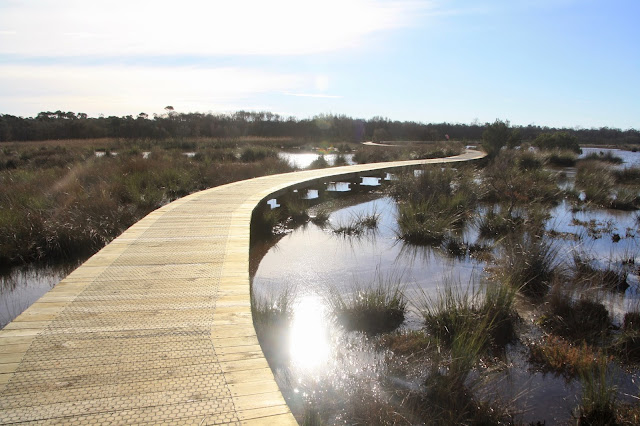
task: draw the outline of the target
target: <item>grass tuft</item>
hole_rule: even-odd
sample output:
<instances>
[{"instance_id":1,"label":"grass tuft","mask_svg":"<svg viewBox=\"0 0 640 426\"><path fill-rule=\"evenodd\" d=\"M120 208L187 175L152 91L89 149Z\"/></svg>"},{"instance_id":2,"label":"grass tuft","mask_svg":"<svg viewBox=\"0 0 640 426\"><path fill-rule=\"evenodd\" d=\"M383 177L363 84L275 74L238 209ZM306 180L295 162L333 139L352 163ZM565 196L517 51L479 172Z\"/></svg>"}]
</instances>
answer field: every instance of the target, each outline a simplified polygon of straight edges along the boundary
<instances>
[{"instance_id":1,"label":"grass tuft","mask_svg":"<svg viewBox=\"0 0 640 426\"><path fill-rule=\"evenodd\" d=\"M519 290L527 296L537 298L544 296L547 292L554 277L557 273L558 265L558 248L543 237L527 234L513 235L503 240L501 255L497 262L496 274L499 280L508 285Z\"/></svg>"},{"instance_id":2,"label":"grass tuft","mask_svg":"<svg viewBox=\"0 0 640 426\"><path fill-rule=\"evenodd\" d=\"M377 282L370 286L354 285L348 295L343 295L335 288L329 289L328 305L335 318L347 331L360 331L370 334L375 334L392 331L398 327L404 322L407 304L400 278L393 275L386 277L378 276Z\"/></svg>"},{"instance_id":3,"label":"grass tuft","mask_svg":"<svg viewBox=\"0 0 640 426\"><path fill-rule=\"evenodd\" d=\"M597 302L584 298L577 300L572 300L569 296L558 291L554 291L551 295L548 305L549 313L541 319L541 323L546 329L573 342L580 342L585 341L591 344L601 344L604 338L609 334L611 326L611 320L607 310L602 303Z\"/></svg>"}]
</instances>

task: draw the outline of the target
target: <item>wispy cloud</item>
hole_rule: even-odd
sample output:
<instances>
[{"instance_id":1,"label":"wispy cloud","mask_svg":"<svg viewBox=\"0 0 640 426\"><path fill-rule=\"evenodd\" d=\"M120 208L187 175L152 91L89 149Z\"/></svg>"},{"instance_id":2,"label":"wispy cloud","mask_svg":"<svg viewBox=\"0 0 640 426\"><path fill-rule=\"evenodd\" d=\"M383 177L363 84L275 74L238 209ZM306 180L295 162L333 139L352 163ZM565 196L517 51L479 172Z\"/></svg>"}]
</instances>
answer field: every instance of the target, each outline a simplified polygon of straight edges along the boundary
<instances>
[{"instance_id":1,"label":"wispy cloud","mask_svg":"<svg viewBox=\"0 0 640 426\"><path fill-rule=\"evenodd\" d=\"M82 110L87 113L96 115L100 113L120 115L124 111L131 113L142 111L148 112L161 111L165 105L172 105L179 111L229 110L231 105L239 106L262 94L290 92L298 91L313 84L313 78L301 74L265 72L260 70L239 68L145 67L125 67L51 66L9 65L0 67L0 105L13 105L12 110L0 112L27 115L31 115L43 110L56 109Z\"/></svg>"},{"instance_id":2,"label":"wispy cloud","mask_svg":"<svg viewBox=\"0 0 640 426\"><path fill-rule=\"evenodd\" d=\"M298 55L332 51L357 46L373 33L408 25L417 11L429 7L429 1L338 0L309 1L289 0L237 0L231 1L165 0L111 0L106 2L67 0L31 0L27 2L11 1L0 5L0 54L34 56L121 55Z\"/></svg>"}]
</instances>

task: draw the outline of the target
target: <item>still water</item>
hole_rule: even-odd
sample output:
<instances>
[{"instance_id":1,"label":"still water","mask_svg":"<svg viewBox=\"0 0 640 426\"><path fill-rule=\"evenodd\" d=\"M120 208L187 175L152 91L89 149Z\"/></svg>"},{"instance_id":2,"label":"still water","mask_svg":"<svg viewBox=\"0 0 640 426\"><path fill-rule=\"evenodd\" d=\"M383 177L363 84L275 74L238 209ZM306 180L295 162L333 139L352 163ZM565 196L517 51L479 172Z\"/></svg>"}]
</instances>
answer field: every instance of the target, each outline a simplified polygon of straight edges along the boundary
<instances>
[{"instance_id":1,"label":"still water","mask_svg":"<svg viewBox=\"0 0 640 426\"><path fill-rule=\"evenodd\" d=\"M70 265L14 268L0 272L0 329L1 329L53 287L77 267L77 263Z\"/></svg>"},{"instance_id":2,"label":"still water","mask_svg":"<svg viewBox=\"0 0 640 426\"><path fill-rule=\"evenodd\" d=\"M303 169L310 167L311 163L320 157L320 154L314 153L299 153L281 152L277 155L282 159L286 159L294 168ZM326 154L324 157L330 166L333 166L338 155L339 154ZM353 160L353 154L342 154L349 166L355 164Z\"/></svg>"}]
</instances>

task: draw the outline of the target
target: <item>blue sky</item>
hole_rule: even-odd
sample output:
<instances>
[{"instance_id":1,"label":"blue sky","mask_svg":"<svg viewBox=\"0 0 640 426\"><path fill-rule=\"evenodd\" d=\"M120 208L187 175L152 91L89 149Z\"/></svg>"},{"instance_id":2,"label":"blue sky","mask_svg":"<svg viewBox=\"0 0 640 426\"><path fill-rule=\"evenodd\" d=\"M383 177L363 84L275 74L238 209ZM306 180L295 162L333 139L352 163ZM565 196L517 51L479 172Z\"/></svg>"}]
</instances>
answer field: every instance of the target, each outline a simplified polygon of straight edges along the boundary
<instances>
[{"instance_id":1,"label":"blue sky","mask_svg":"<svg viewBox=\"0 0 640 426\"><path fill-rule=\"evenodd\" d=\"M363 118L381 116L396 120L461 123L490 122L498 118L522 125L640 128L640 0L518 0L506 1L422 0L322 0L223 1L111 0L107 2L59 0L0 0L0 113L34 117L40 111L60 109L97 115L129 115L161 113L168 104L180 112L229 112L237 110L267 110L287 116L302 118L331 113Z\"/></svg>"}]
</instances>

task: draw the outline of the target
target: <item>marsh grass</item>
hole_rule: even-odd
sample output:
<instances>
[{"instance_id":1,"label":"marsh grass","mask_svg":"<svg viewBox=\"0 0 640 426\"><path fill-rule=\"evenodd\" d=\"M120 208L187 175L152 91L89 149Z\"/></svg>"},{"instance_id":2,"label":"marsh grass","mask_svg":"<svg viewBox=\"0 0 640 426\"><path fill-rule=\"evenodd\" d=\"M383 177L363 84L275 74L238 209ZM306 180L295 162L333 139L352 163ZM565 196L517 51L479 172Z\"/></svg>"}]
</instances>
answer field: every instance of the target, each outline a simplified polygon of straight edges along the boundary
<instances>
[{"instance_id":1,"label":"marsh grass","mask_svg":"<svg viewBox=\"0 0 640 426\"><path fill-rule=\"evenodd\" d=\"M490 238L494 239L502 237L521 229L524 223L524 219L520 216L514 215L505 208L497 210L493 208L490 209L484 214L476 216L475 225L477 227L480 237L487 239Z\"/></svg>"},{"instance_id":2,"label":"marsh grass","mask_svg":"<svg viewBox=\"0 0 640 426\"><path fill-rule=\"evenodd\" d=\"M399 330L392 333L381 334L376 343L377 347L386 348L392 351L395 355L417 357L435 350L437 342L430 336L422 330Z\"/></svg>"},{"instance_id":3,"label":"marsh grass","mask_svg":"<svg viewBox=\"0 0 640 426\"><path fill-rule=\"evenodd\" d=\"M474 373L479 360L490 348L501 349L515 337L514 326L517 316L513 307L515 291L508 287L487 284L481 288L470 286L464 289L458 284L448 284L435 299L423 293L416 304L424 319L431 341L420 338L409 339L409 342L424 345L429 351L430 359L429 368L430 372L425 382L423 391L413 393L414 402L424 414L429 413L429 418L434 420L433 424L478 424L504 422L512 416L505 410L500 410L497 405L481 400L477 397L477 391L482 383L483 375L478 371Z\"/></svg>"},{"instance_id":4,"label":"marsh grass","mask_svg":"<svg viewBox=\"0 0 640 426\"><path fill-rule=\"evenodd\" d=\"M620 188L620 187L615 190L615 192L609 201L609 207L613 209L625 211L632 211L637 210L640 206L640 201L639 188Z\"/></svg>"},{"instance_id":5,"label":"marsh grass","mask_svg":"<svg viewBox=\"0 0 640 426\"><path fill-rule=\"evenodd\" d=\"M601 151L598 153L594 152L587 155L581 160L584 161L600 161L609 163L614 164L619 164L623 163L623 159L617 156L611 151L606 152Z\"/></svg>"},{"instance_id":6,"label":"marsh grass","mask_svg":"<svg viewBox=\"0 0 640 426\"><path fill-rule=\"evenodd\" d=\"M324 155L320 155L319 157L312 161L310 165L309 164L308 169L318 169L325 168L329 167L329 164L326 159Z\"/></svg>"},{"instance_id":7,"label":"marsh grass","mask_svg":"<svg viewBox=\"0 0 640 426\"><path fill-rule=\"evenodd\" d=\"M629 312L625 313L623 320L622 329L619 334L615 336L613 344L613 351L621 358L626 361L635 363L640 362L640 307L637 303Z\"/></svg>"},{"instance_id":8,"label":"marsh grass","mask_svg":"<svg viewBox=\"0 0 640 426\"><path fill-rule=\"evenodd\" d=\"M310 217L311 222L319 226L324 226L328 222L330 215L330 210L326 208L318 208L320 209L316 209L314 214Z\"/></svg>"},{"instance_id":9,"label":"marsh grass","mask_svg":"<svg viewBox=\"0 0 640 426\"><path fill-rule=\"evenodd\" d=\"M485 339L483 349L487 349L489 345L501 349L515 337L515 324L518 318L513 305L516 293L514 289L500 284L486 283L480 286L470 285L464 290L460 284L446 283L444 288L435 298L420 292L416 302L417 310L422 314L427 330L445 346L452 348L458 336L462 336L459 343L478 343L474 340L476 334Z\"/></svg>"},{"instance_id":10,"label":"marsh grass","mask_svg":"<svg viewBox=\"0 0 640 426\"><path fill-rule=\"evenodd\" d=\"M638 181L628 182L627 179L634 179L638 173L633 169L629 169L632 171L614 171L601 163L592 161L586 161L579 164L576 179L576 187L582 191L586 202L595 204L602 207L626 211L637 210L640 206L640 200L639 191L637 186L616 186L618 182L626 184L631 183L635 183Z\"/></svg>"},{"instance_id":11,"label":"marsh grass","mask_svg":"<svg viewBox=\"0 0 640 426\"><path fill-rule=\"evenodd\" d=\"M380 218L380 214L375 208L369 212L360 212L351 214L351 217L346 221L339 221L335 224L330 225L331 230L334 234L344 236L360 236L370 232L375 231L378 226Z\"/></svg>"},{"instance_id":12,"label":"marsh grass","mask_svg":"<svg viewBox=\"0 0 640 426\"><path fill-rule=\"evenodd\" d=\"M577 154L571 151L564 151L553 151L547 155L547 161L549 165L559 167L574 167L578 160Z\"/></svg>"},{"instance_id":13,"label":"marsh grass","mask_svg":"<svg viewBox=\"0 0 640 426\"><path fill-rule=\"evenodd\" d=\"M436 168L430 167L424 169L422 174L418 176L407 174L403 175L391 185L390 193L398 202L398 210L397 217L398 229L397 234L399 238L411 244L436 246L442 244L451 233L462 228L476 207L478 196L478 187L474 179L474 170L470 168L463 168L459 170L448 168Z\"/></svg>"},{"instance_id":14,"label":"marsh grass","mask_svg":"<svg viewBox=\"0 0 640 426\"><path fill-rule=\"evenodd\" d=\"M546 294L554 277L558 274L559 263L558 258L558 248L550 241L541 236L532 235L527 233L517 235L510 235L502 240L502 250L497 262L496 268L494 272L497 278L502 282L518 290L527 296L535 298L540 298Z\"/></svg>"},{"instance_id":15,"label":"marsh grass","mask_svg":"<svg viewBox=\"0 0 640 426\"><path fill-rule=\"evenodd\" d=\"M462 218L461 214L455 212L451 213L445 203L441 201L432 200L422 202L418 204L410 203L402 204L398 205L397 221L399 226L398 237L399 238L411 244L436 246L442 244L448 234L454 231Z\"/></svg>"},{"instance_id":16,"label":"marsh grass","mask_svg":"<svg viewBox=\"0 0 640 426\"><path fill-rule=\"evenodd\" d=\"M484 169L482 182L483 188L482 193L482 201L505 204L508 212L521 205L527 206L533 203L556 204L562 199L563 191L558 187L556 174L541 167L524 168L520 166L523 156L527 157L530 154L526 154L508 150L502 152Z\"/></svg>"},{"instance_id":17,"label":"marsh grass","mask_svg":"<svg viewBox=\"0 0 640 426\"><path fill-rule=\"evenodd\" d=\"M589 367L579 371L580 382L582 383L582 400L576 416L579 425L613 425L617 424L617 415L618 407L616 386L609 370L609 358L605 356L601 356Z\"/></svg>"},{"instance_id":18,"label":"marsh grass","mask_svg":"<svg viewBox=\"0 0 640 426\"><path fill-rule=\"evenodd\" d=\"M545 329L574 343L580 343L584 341L590 344L601 345L605 342L610 333L611 327L611 319L607 310L602 303L583 298L574 300L568 295L555 288L548 301L548 313L541 318L541 324Z\"/></svg>"},{"instance_id":19,"label":"marsh grass","mask_svg":"<svg viewBox=\"0 0 640 426\"><path fill-rule=\"evenodd\" d=\"M150 144L149 148L127 142L97 140L84 145L68 144L15 144L10 150L10 158L5 159L14 165L0 171L0 264L16 264L82 258L94 253L148 213L175 199L196 191L242 179L292 170L285 162L270 156L243 164L234 155L225 160L215 159L212 153L236 149L198 147L199 156L188 158L181 151L169 150ZM94 152L97 148L118 152L117 156L96 157ZM144 150L150 153L146 159L140 153Z\"/></svg>"},{"instance_id":20,"label":"marsh grass","mask_svg":"<svg viewBox=\"0 0 640 426\"><path fill-rule=\"evenodd\" d=\"M611 170L616 182L620 184L627 184L640 185L640 167L627 167L627 168Z\"/></svg>"},{"instance_id":21,"label":"marsh grass","mask_svg":"<svg viewBox=\"0 0 640 426\"><path fill-rule=\"evenodd\" d=\"M327 304L336 321L349 331L360 331L371 334L393 331L404 322L407 305L407 301L403 292L402 275L392 274L386 276L376 273L376 282L370 285L365 285L357 283L350 288L348 294L344 294L336 288L329 288L327 298Z\"/></svg>"},{"instance_id":22,"label":"marsh grass","mask_svg":"<svg viewBox=\"0 0 640 426\"><path fill-rule=\"evenodd\" d=\"M581 343L572 343L558 336L553 336L549 335L544 337L541 341L530 346L530 359L535 364L541 365L545 371L551 371L564 376L569 380L578 376L580 372L594 367L598 359L604 355L601 351L597 350L590 346L584 341Z\"/></svg>"},{"instance_id":23,"label":"marsh grass","mask_svg":"<svg viewBox=\"0 0 640 426\"><path fill-rule=\"evenodd\" d=\"M291 220L292 224L296 225L304 223L309 220L308 208L308 204L305 200L301 199L295 193L283 198L281 202L281 207L283 211L282 215L287 217Z\"/></svg>"},{"instance_id":24,"label":"marsh grass","mask_svg":"<svg viewBox=\"0 0 640 426\"><path fill-rule=\"evenodd\" d=\"M629 286L627 273L621 264L618 268L610 261L608 266L604 269L600 269L593 266L594 260L583 252L574 251L573 256L573 279L574 283L584 286L608 289L608 290L622 292L624 293Z\"/></svg>"}]
</instances>

